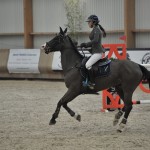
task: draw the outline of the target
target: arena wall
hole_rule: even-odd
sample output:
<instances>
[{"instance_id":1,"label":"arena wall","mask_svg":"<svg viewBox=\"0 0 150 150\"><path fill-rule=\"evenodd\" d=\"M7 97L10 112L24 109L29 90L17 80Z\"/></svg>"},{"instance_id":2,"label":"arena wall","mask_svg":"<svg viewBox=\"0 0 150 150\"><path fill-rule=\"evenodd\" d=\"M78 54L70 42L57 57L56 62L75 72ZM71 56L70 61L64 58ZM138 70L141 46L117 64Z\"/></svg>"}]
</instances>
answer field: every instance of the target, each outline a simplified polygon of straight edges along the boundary
<instances>
[{"instance_id":1,"label":"arena wall","mask_svg":"<svg viewBox=\"0 0 150 150\"><path fill-rule=\"evenodd\" d=\"M87 25L84 20L91 14L96 14L99 16L102 26L106 29L107 33L107 38L103 39L103 43L123 43L119 38L124 34L124 2L127 0L93 0L95 1L87 0L80 0L83 11L83 17L84 15L82 33L79 38L78 41L79 44L84 41L88 41L88 35L90 31ZM29 35L33 37L33 48L40 48L40 46L43 42L47 41L55 35L55 33L59 32L59 26L65 29L65 24L67 23L66 14L64 6L64 0L32 0L33 18L33 32ZM21 48L25 48L24 43L24 13L23 0L6 0L4 1L0 1L0 49ZM135 35L135 48L150 48L150 19L149 10L150 0L135 0L135 29L132 31Z\"/></svg>"},{"instance_id":2,"label":"arena wall","mask_svg":"<svg viewBox=\"0 0 150 150\"><path fill-rule=\"evenodd\" d=\"M32 49L0 49L0 78L8 78L27 79L64 79L63 70L62 72L61 64L60 53L56 52L55 53L45 54L44 50L37 49L33 49L36 51L34 51L35 57L32 58L28 56L23 56L23 58L20 54L25 54L27 50L28 51L28 55L33 54ZM128 50L127 53L129 54L129 58L133 61L139 64L141 64L148 63L144 65L149 71L150 69L149 58L150 56L149 49L141 50L143 49L139 50ZM34 68L30 67L30 66L34 64L38 64L36 69L36 65L35 66ZM116 58L116 57L113 52L112 58L113 57ZM17 56L14 56L14 54L18 54ZM12 53L12 51L15 51L15 53ZM36 62L34 61L33 63L33 60L37 60ZM108 50L106 53L107 56L108 52ZM38 71L36 71L34 70L38 69ZM119 49L119 53L121 52ZM86 54L87 55L88 55L87 51ZM18 71L19 68L19 72L15 72ZM38 59L35 58L39 57L38 58ZM40 55L35 55L38 54ZM27 66L26 64L27 62ZM18 65L19 63L19 67ZM28 71L29 69L29 73Z\"/></svg>"}]
</instances>

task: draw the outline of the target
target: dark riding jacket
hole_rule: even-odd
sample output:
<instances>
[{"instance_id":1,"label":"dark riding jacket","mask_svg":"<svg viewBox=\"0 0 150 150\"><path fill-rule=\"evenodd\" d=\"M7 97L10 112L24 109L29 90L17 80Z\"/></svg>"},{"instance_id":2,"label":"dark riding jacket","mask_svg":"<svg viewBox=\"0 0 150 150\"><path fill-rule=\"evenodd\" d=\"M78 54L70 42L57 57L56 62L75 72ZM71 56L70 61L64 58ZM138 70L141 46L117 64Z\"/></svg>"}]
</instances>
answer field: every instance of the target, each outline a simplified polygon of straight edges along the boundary
<instances>
[{"instance_id":1,"label":"dark riding jacket","mask_svg":"<svg viewBox=\"0 0 150 150\"><path fill-rule=\"evenodd\" d=\"M87 43L86 44L87 47L91 47L92 49L90 51L92 54L97 53L104 53L105 51L103 47L102 46L102 42L101 41L102 37L102 33L98 25L94 27L89 36L89 38L91 41Z\"/></svg>"}]
</instances>

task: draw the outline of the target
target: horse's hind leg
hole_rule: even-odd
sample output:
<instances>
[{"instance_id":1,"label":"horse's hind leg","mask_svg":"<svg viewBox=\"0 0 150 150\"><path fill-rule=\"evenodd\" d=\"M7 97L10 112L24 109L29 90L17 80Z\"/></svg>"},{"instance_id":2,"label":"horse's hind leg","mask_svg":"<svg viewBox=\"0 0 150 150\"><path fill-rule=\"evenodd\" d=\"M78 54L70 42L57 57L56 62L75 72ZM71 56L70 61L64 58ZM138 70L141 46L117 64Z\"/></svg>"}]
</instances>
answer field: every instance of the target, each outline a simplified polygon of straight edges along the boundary
<instances>
[{"instance_id":1,"label":"horse's hind leg","mask_svg":"<svg viewBox=\"0 0 150 150\"><path fill-rule=\"evenodd\" d=\"M132 104L133 106L132 99L132 93L126 93L124 97L125 98L124 101L124 105L125 105L124 109L125 113L123 118L120 124L119 123L119 127L117 131L121 132L125 130L126 125L128 117L132 109Z\"/></svg>"},{"instance_id":2,"label":"horse's hind leg","mask_svg":"<svg viewBox=\"0 0 150 150\"><path fill-rule=\"evenodd\" d=\"M114 119L113 122L113 126L116 126L118 123L120 119L124 112L121 110L119 110L116 114Z\"/></svg>"},{"instance_id":3,"label":"horse's hind leg","mask_svg":"<svg viewBox=\"0 0 150 150\"><path fill-rule=\"evenodd\" d=\"M124 109L125 108L121 109L117 112L113 121L113 124L114 126L118 124L119 120L123 114L124 113ZM115 87L118 95L119 95L122 100L124 100L124 94L122 89L121 86L116 86L118 87Z\"/></svg>"},{"instance_id":4,"label":"horse's hind leg","mask_svg":"<svg viewBox=\"0 0 150 150\"><path fill-rule=\"evenodd\" d=\"M57 119L60 111L61 106L68 102L72 100L77 96L79 95L79 92L75 92L75 91L69 89L66 93L60 100L57 105L56 109L53 115L52 116L51 121L50 119L49 125L54 125L56 122L56 117Z\"/></svg>"}]
</instances>

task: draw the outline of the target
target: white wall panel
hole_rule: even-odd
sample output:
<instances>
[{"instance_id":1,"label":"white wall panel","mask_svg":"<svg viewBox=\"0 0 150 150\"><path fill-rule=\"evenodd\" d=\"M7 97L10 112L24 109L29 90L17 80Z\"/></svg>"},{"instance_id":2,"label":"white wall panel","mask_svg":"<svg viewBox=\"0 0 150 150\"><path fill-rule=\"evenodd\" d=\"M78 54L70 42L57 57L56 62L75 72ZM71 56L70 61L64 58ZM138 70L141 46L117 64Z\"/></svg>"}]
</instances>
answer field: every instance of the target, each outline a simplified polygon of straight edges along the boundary
<instances>
[{"instance_id":1,"label":"white wall panel","mask_svg":"<svg viewBox=\"0 0 150 150\"><path fill-rule=\"evenodd\" d=\"M150 33L136 33L136 48L150 48Z\"/></svg>"},{"instance_id":2,"label":"white wall panel","mask_svg":"<svg viewBox=\"0 0 150 150\"><path fill-rule=\"evenodd\" d=\"M150 29L150 0L135 0L136 4L136 19L135 17L136 21L136 29Z\"/></svg>"},{"instance_id":3,"label":"white wall panel","mask_svg":"<svg viewBox=\"0 0 150 150\"><path fill-rule=\"evenodd\" d=\"M23 30L23 0L0 0L0 33L8 33L23 32L24 28Z\"/></svg>"},{"instance_id":4,"label":"white wall panel","mask_svg":"<svg viewBox=\"0 0 150 150\"><path fill-rule=\"evenodd\" d=\"M64 26L66 22L65 11L64 7L63 0L33 0L33 24L34 32L58 32L59 30L59 26L65 27Z\"/></svg>"},{"instance_id":5,"label":"white wall panel","mask_svg":"<svg viewBox=\"0 0 150 150\"><path fill-rule=\"evenodd\" d=\"M136 0L136 19L135 17L136 21L136 29L150 29L150 0ZM136 33L136 47L139 48L150 48L150 33Z\"/></svg>"},{"instance_id":6,"label":"white wall panel","mask_svg":"<svg viewBox=\"0 0 150 150\"><path fill-rule=\"evenodd\" d=\"M4 37L0 36L0 49L8 49L15 48L13 49L17 48L15 49L24 48L24 41L23 36L2 36Z\"/></svg>"},{"instance_id":7,"label":"white wall panel","mask_svg":"<svg viewBox=\"0 0 150 150\"><path fill-rule=\"evenodd\" d=\"M107 30L115 30L119 29L119 30L124 28L124 22L123 15L124 17L123 4L123 0L93 0L95 1L89 0L81 0L81 4L83 4L83 13L84 17L83 22L83 31L87 31L88 29L87 23L85 23L86 18L90 15L93 14L97 14L101 21L101 23ZM64 26L67 22L65 13L66 14L64 6L64 1L62 0L33 0L33 10L34 28L34 32L40 32L38 31L45 32L54 32L58 31L58 27L60 26L64 27Z\"/></svg>"},{"instance_id":8,"label":"white wall panel","mask_svg":"<svg viewBox=\"0 0 150 150\"><path fill-rule=\"evenodd\" d=\"M87 17L92 14L96 14L99 18L101 22L100 22L104 27L107 30L120 30L124 28L124 15L123 0L84 0L86 6L85 11L86 9L86 17Z\"/></svg>"}]
</instances>

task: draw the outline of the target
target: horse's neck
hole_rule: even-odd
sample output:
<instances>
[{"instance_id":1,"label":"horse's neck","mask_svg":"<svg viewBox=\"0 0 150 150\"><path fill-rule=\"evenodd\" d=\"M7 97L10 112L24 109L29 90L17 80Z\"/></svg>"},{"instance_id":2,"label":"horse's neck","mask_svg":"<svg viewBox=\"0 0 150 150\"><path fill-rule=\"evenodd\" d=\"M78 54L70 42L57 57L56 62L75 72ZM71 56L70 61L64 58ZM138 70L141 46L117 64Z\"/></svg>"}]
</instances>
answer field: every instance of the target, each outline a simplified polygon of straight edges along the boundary
<instances>
[{"instance_id":1,"label":"horse's neck","mask_svg":"<svg viewBox=\"0 0 150 150\"><path fill-rule=\"evenodd\" d=\"M75 50L67 48L68 49L63 49L65 50L61 51L61 60L62 68L64 72L65 73L73 67L78 63L82 61L80 60L83 59L79 56L80 55L76 53Z\"/></svg>"}]
</instances>

